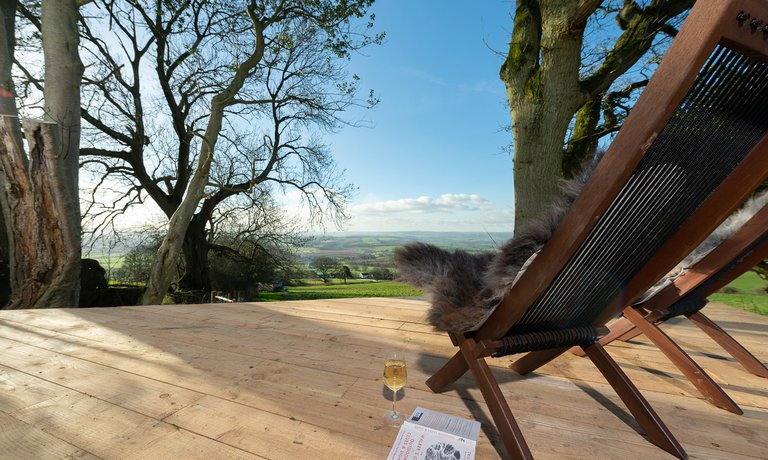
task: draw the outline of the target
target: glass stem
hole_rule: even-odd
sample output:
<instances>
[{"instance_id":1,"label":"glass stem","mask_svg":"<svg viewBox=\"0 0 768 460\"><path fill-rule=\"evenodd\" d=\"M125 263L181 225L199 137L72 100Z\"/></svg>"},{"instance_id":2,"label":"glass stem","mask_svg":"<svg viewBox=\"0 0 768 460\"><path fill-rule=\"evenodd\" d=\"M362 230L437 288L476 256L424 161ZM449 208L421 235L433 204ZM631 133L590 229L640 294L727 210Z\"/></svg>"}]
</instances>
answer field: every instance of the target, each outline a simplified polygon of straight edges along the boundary
<instances>
[{"instance_id":1,"label":"glass stem","mask_svg":"<svg viewBox=\"0 0 768 460\"><path fill-rule=\"evenodd\" d=\"M398 418L398 415L396 409L397 391L398 390L393 390L393 418Z\"/></svg>"}]
</instances>

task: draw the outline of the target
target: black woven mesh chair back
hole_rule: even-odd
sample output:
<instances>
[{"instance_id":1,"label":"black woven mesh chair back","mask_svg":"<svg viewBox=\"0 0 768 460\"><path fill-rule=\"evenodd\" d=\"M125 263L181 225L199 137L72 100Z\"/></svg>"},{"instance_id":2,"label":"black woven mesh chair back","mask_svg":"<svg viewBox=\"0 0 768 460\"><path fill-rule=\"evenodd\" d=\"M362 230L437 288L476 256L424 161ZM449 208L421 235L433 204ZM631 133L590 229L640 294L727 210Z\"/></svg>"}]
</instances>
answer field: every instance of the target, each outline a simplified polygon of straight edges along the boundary
<instances>
[{"instance_id":1,"label":"black woven mesh chair back","mask_svg":"<svg viewBox=\"0 0 768 460\"><path fill-rule=\"evenodd\" d=\"M633 299L622 299L621 305L607 305L621 296L624 286L664 244L768 131L768 63L717 45L677 109L647 151L628 181L573 256L565 265L548 289L542 294L510 332L514 334L548 330L557 330L591 325L606 308L615 308L616 312Z\"/></svg>"}]
</instances>

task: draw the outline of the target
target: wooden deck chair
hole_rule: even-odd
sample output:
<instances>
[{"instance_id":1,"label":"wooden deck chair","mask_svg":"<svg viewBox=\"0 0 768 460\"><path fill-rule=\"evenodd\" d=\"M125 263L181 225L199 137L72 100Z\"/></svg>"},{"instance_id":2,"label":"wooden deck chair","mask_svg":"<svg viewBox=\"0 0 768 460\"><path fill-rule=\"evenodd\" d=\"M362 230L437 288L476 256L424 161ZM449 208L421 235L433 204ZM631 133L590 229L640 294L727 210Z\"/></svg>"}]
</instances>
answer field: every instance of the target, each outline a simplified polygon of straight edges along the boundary
<instances>
[{"instance_id":1,"label":"wooden deck chair","mask_svg":"<svg viewBox=\"0 0 768 460\"><path fill-rule=\"evenodd\" d=\"M642 303L625 308L622 317L610 325L610 333L599 340L600 345L604 345L616 340L626 341L644 333L701 392L705 398L717 406L741 415L741 410L697 363L657 326L674 317L685 316L728 352L749 372L760 377L768 378L768 368L737 341L700 311L706 305L708 296L722 288L768 256L768 205L766 205L729 238L699 260L685 273ZM583 350L575 347L570 351L583 356Z\"/></svg>"},{"instance_id":2,"label":"wooden deck chair","mask_svg":"<svg viewBox=\"0 0 768 460\"><path fill-rule=\"evenodd\" d=\"M768 19L768 3L764 0L699 0L640 98L582 192L542 250L493 313L472 333L449 334L460 350L426 382L430 389L441 392L470 369L486 402L509 455L514 458L533 457L485 358L528 352L512 364L512 369L525 375L579 344L615 390L651 441L677 457L684 458L688 455L629 379L597 341L597 330L640 296L690 252L765 179L768 168L768 61L768 40L760 18Z\"/></svg>"}]
</instances>

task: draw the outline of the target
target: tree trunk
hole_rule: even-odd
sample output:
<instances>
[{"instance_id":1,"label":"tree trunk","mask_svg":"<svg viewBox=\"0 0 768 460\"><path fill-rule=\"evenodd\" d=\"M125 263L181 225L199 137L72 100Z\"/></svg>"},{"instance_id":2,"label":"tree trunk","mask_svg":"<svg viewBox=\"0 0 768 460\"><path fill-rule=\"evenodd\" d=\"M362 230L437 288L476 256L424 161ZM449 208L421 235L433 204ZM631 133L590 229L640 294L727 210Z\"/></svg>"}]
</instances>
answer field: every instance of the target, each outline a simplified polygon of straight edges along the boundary
<instances>
[{"instance_id":1,"label":"tree trunk","mask_svg":"<svg viewBox=\"0 0 768 460\"><path fill-rule=\"evenodd\" d=\"M16 117L0 117L0 159L2 163L0 178L7 229L10 237L9 252L11 271L11 297L6 309L35 308L77 307L79 287L80 246L71 240L72 234L58 223L65 219L60 215L63 203L69 200L61 177L57 172L60 141L57 126L52 123L25 121L30 157L28 161L18 137L18 123Z\"/></svg>"},{"instance_id":2,"label":"tree trunk","mask_svg":"<svg viewBox=\"0 0 768 460\"><path fill-rule=\"evenodd\" d=\"M573 132L566 148L563 153L563 160L562 169L564 178L568 179L573 177L580 169L585 159L594 156L597 150L598 142L596 131L601 116L602 94L592 98L580 108L576 115Z\"/></svg>"},{"instance_id":3,"label":"tree trunk","mask_svg":"<svg viewBox=\"0 0 768 460\"><path fill-rule=\"evenodd\" d=\"M199 203L204 197L204 190L207 183L216 142L221 129L224 111L220 95L216 95L212 103L212 110L202 143L197 167L188 187L186 196L170 220L167 233L156 254L150 271L150 275L142 301L144 305L160 304L173 280L175 262L181 251L186 233L195 211Z\"/></svg>"},{"instance_id":4,"label":"tree trunk","mask_svg":"<svg viewBox=\"0 0 768 460\"><path fill-rule=\"evenodd\" d=\"M44 89L46 121L25 121L24 125L29 151L29 158L24 150L21 128L16 111L10 67L15 47L13 20L8 16L14 13L15 2L4 2L0 10L3 16L0 25L0 150L0 203L5 219L8 239L12 294L7 308L31 308L74 307L78 306L80 266L80 218L78 188L80 121L80 104L79 87L83 69L78 53L77 7L75 0L47 1L42 2L42 29L46 84Z\"/></svg>"},{"instance_id":5,"label":"tree trunk","mask_svg":"<svg viewBox=\"0 0 768 460\"><path fill-rule=\"evenodd\" d=\"M16 1L4 1L0 3L0 115L9 116L17 116L17 111L15 103L15 92L11 72L15 47L15 27Z\"/></svg>"},{"instance_id":6,"label":"tree trunk","mask_svg":"<svg viewBox=\"0 0 768 460\"><path fill-rule=\"evenodd\" d=\"M0 2L0 73L0 116L10 116L15 118L17 114L14 98L14 89L11 74L13 50L15 49L15 17L16 1ZM6 183L1 162L0 165L0 309L8 303L8 297L10 290L10 250L9 245L12 233L9 229L9 209L5 193ZM0 139L4 143L4 138Z\"/></svg>"},{"instance_id":7,"label":"tree trunk","mask_svg":"<svg viewBox=\"0 0 768 460\"><path fill-rule=\"evenodd\" d=\"M569 118L566 114L543 110L546 103L530 100L518 110L513 110L515 151L514 158L515 220L515 234L542 214L549 205L559 194L559 181L561 177L563 142L568 126Z\"/></svg>"},{"instance_id":8,"label":"tree trunk","mask_svg":"<svg viewBox=\"0 0 768 460\"><path fill-rule=\"evenodd\" d=\"M193 217L187 230L183 246L184 259L185 263L185 272L180 282L180 286L184 289L211 292L209 254L210 246L206 229L206 224L207 220L199 213Z\"/></svg>"},{"instance_id":9,"label":"tree trunk","mask_svg":"<svg viewBox=\"0 0 768 460\"><path fill-rule=\"evenodd\" d=\"M500 77L505 83L511 113L514 144L515 234L542 213L558 194L562 168L562 157L565 135L573 115L585 101L585 96L579 85L579 71L581 60L582 30L573 26L570 21L576 8L576 2L561 2L538 9L537 2L519 0L515 18L515 25L507 59L501 68Z\"/></svg>"},{"instance_id":10,"label":"tree trunk","mask_svg":"<svg viewBox=\"0 0 768 460\"><path fill-rule=\"evenodd\" d=\"M81 260L81 218L79 196L79 152L81 132L80 101L80 88L84 67L79 57L78 7L76 0L43 0L41 20L45 69L45 80L44 95L46 116L57 124L60 142L55 152L56 160L52 186L56 188L57 210L54 223L59 226L65 246L58 248L58 253L64 272L57 291L68 289L73 293L65 293L61 304L69 303L73 307L79 304Z\"/></svg>"}]
</instances>

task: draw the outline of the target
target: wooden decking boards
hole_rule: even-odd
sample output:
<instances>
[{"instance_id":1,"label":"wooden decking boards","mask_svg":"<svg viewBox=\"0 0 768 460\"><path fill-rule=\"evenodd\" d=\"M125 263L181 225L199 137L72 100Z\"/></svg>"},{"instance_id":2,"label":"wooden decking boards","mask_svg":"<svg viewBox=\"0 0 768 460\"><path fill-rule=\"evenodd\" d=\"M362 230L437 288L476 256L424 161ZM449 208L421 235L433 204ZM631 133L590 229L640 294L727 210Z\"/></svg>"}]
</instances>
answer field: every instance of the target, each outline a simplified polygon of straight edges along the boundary
<instances>
[{"instance_id":1,"label":"wooden decking boards","mask_svg":"<svg viewBox=\"0 0 768 460\"><path fill-rule=\"evenodd\" d=\"M433 333L424 321L427 302L402 299L340 299L294 302L4 311L0 312L0 459L117 458L251 458L292 459L385 458L398 430L382 426L381 417L391 406L391 393L381 382L383 361L390 347L405 349L409 366L409 381L398 407L408 414L419 405L483 422L478 459L500 458L504 453L483 401L470 379L465 377L444 394L433 394L423 382L455 351L446 335ZM746 413L740 417L709 405L689 382L644 337L606 347L654 407L692 458L768 458L768 380L749 374L691 323L672 319L663 328L705 368ZM587 360L567 354L525 378L505 369L512 357L489 361L536 458L672 458L645 439L611 388ZM768 318L715 304L704 311L764 362L768 360Z\"/></svg>"}]
</instances>

